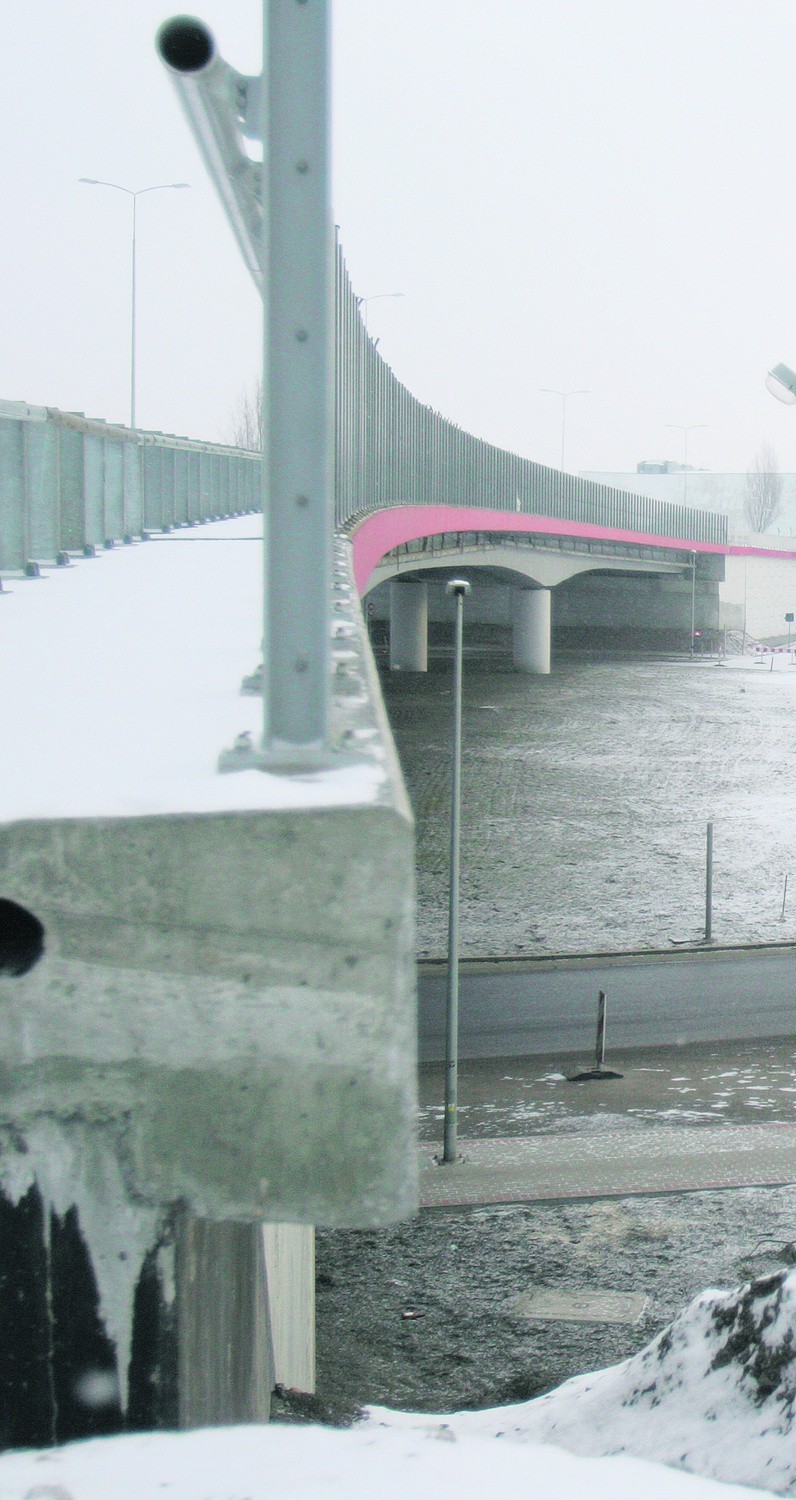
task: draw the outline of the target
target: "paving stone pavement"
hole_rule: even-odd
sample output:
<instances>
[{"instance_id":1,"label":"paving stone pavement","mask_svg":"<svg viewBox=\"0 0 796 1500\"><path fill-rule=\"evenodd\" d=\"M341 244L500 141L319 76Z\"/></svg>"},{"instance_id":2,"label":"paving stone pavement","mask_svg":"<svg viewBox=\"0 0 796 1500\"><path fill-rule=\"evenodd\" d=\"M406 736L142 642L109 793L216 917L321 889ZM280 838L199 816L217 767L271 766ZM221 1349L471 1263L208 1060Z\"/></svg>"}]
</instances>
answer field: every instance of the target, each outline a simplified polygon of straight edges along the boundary
<instances>
[{"instance_id":1,"label":"paving stone pavement","mask_svg":"<svg viewBox=\"0 0 796 1500\"><path fill-rule=\"evenodd\" d=\"M626 1196L634 1194L678 1193L723 1188L779 1186L796 1183L796 1124L766 1123L737 1126L726 1124L714 1127L652 1127L636 1132L597 1129L578 1135L459 1139L459 1161L441 1165L433 1145L420 1145L420 1201L423 1208Z\"/></svg>"}]
</instances>

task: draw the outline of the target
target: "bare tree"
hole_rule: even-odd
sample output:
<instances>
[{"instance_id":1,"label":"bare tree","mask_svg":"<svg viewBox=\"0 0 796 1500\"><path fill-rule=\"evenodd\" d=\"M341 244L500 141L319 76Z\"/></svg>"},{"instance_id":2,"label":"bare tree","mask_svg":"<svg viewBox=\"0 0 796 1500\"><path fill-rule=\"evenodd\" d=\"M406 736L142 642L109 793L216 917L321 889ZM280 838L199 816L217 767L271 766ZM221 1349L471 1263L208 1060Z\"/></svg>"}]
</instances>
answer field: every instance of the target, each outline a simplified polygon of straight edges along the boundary
<instances>
[{"instance_id":1,"label":"bare tree","mask_svg":"<svg viewBox=\"0 0 796 1500\"><path fill-rule=\"evenodd\" d=\"M242 392L236 406L232 409L229 430L229 442L236 447L251 451L261 452L263 447L263 428L262 423L263 401L263 385L261 375L250 390Z\"/></svg>"},{"instance_id":2,"label":"bare tree","mask_svg":"<svg viewBox=\"0 0 796 1500\"><path fill-rule=\"evenodd\" d=\"M752 531L758 533L764 533L781 512L782 504L782 479L778 469L778 462L773 449L767 441L763 441L754 461L754 467L747 472L744 516Z\"/></svg>"}]
</instances>

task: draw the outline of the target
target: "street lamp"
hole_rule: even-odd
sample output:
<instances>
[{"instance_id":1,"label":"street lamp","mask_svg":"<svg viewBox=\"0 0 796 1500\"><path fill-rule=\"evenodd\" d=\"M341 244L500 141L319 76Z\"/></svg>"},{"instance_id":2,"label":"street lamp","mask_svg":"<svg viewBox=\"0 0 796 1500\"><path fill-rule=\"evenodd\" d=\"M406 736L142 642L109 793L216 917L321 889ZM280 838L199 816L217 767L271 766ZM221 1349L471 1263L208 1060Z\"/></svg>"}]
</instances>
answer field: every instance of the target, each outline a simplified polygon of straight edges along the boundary
<instances>
[{"instance_id":1,"label":"street lamp","mask_svg":"<svg viewBox=\"0 0 796 1500\"><path fill-rule=\"evenodd\" d=\"M706 428L707 424L692 424L688 425L668 423L664 425L668 428L678 430L682 432L684 436L684 447L683 470L684 481L683 486L683 500L684 506L687 502L688 452L688 435L690 431L702 429Z\"/></svg>"},{"instance_id":2,"label":"street lamp","mask_svg":"<svg viewBox=\"0 0 796 1500\"><path fill-rule=\"evenodd\" d=\"M796 373L784 364L780 363L773 367L767 374L765 384L770 393L785 404L796 404Z\"/></svg>"},{"instance_id":3,"label":"street lamp","mask_svg":"<svg viewBox=\"0 0 796 1500\"><path fill-rule=\"evenodd\" d=\"M378 294L356 298L357 308L364 307L363 318L364 326L367 332L367 307L369 303L374 300L378 300L398 298L403 298L405 294L402 292L390 292L392 293Z\"/></svg>"},{"instance_id":4,"label":"street lamp","mask_svg":"<svg viewBox=\"0 0 796 1500\"><path fill-rule=\"evenodd\" d=\"M453 708L453 747L451 793L450 877L449 886L448 974L446 1011L446 1057L443 1149L442 1164L456 1161L457 1129L458 1038L459 898L461 768L462 666L463 644L463 615L464 599L472 589L466 580L455 578L446 583L446 594L454 597L456 602Z\"/></svg>"},{"instance_id":5,"label":"street lamp","mask_svg":"<svg viewBox=\"0 0 796 1500\"><path fill-rule=\"evenodd\" d=\"M549 388L540 388L540 393L557 394L562 400L561 448L561 469L564 470L565 454L566 414L566 404L567 400L570 396L582 394L590 394L589 390L583 390L561 391Z\"/></svg>"},{"instance_id":6,"label":"street lamp","mask_svg":"<svg viewBox=\"0 0 796 1500\"><path fill-rule=\"evenodd\" d=\"M135 366L136 360L136 199L148 192L170 189L185 189L191 186L186 183L157 184L138 190L131 190L119 184L83 177L78 180L87 185L103 186L122 192L132 200L131 284L131 364L130 387L130 427L135 428L135 412L136 380Z\"/></svg>"}]
</instances>

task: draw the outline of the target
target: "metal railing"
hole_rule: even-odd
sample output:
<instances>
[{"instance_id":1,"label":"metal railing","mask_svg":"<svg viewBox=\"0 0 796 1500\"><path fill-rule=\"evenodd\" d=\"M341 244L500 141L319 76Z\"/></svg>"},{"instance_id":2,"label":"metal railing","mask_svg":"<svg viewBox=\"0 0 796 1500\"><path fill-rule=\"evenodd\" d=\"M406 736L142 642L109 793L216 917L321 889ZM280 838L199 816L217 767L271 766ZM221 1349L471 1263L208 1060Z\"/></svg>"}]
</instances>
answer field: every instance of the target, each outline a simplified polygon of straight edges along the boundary
<instances>
[{"instance_id":1,"label":"metal railing","mask_svg":"<svg viewBox=\"0 0 796 1500\"><path fill-rule=\"evenodd\" d=\"M0 402L0 573L35 573L41 563L67 563L71 554L84 555L143 534L261 509L259 456L233 448L117 426L83 416L17 402Z\"/></svg>"},{"instance_id":2,"label":"metal railing","mask_svg":"<svg viewBox=\"0 0 796 1500\"><path fill-rule=\"evenodd\" d=\"M502 510L688 543L727 543L727 517L622 491L544 466L476 438L416 399L389 369L367 332L339 247L332 244L329 156L329 4L263 0L265 56L261 75L242 75L222 60L209 29L195 17L179 16L161 26L157 41L264 306L264 420L266 464L239 450L127 429L45 409L0 407L0 571L28 569L153 529L262 507L266 537L264 607L261 628L252 627L264 644L262 745L248 754L221 757L225 767L324 761L334 749L330 727L331 536L372 511L407 504Z\"/></svg>"},{"instance_id":3,"label":"metal railing","mask_svg":"<svg viewBox=\"0 0 796 1500\"><path fill-rule=\"evenodd\" d=\"M336 263L336 525L343 527L373 510L404 504L473 507L536 515L687 541L727 543L728 523L725 515L638 495L548 467L478 439L417 400L386 365L365 327L339 245Z\"/></svg>"}]
</instances>

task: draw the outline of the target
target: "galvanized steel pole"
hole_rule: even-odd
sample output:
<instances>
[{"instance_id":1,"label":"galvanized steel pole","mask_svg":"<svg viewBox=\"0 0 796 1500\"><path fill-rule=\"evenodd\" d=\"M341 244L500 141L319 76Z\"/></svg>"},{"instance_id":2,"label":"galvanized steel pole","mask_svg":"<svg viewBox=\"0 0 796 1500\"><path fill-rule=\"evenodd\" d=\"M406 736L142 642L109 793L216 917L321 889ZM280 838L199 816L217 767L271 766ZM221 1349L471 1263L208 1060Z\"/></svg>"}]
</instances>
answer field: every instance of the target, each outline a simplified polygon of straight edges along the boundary
<instances>
[{"instance_id":1,"label":"galvanized steel pole","mask_svg":"<svg viewBox=\"0 0 796 1500\"><path fill-rule=\"evenodd\" d=\"M446 586L446 592L454 596L456 608L455 627L453 706L453 749L452 766L448 954L448 968L446 1018L446 1064L445 1081L443 1163L454 1163L457 1153L458 1035L459 902L461 761L462 669L463 643L463 616L464 598L470 591L469 582L453 578Z\"/></svg>"},{"instance_id":2,"label":"galvanized steel pole","mask_svg":"<svg viewBox=\"0 0 796 1500\"><path fill-rule=\"evenodd\" d=\"M329 127L329 21L327 0L269 0L265 7L262 138L267 144L263 168L264 434L263 492L265 525L264 702L263 748L267 759L318 759L329 750L330 679L329 668L334 487L335 346L334 341L334 246L330 194Z\"/></svg>"},{"instance_id":3,"label":"galvanized steel pole","mask_svg":"<svg viewBox=\"0 0 796 1500\"><path fill-rule=\"evenodd\" d=\"M706 891L705 914L705 941L709 943L712 939L712 910L713 888L713 844L714 824L710 820L707 824L706 853Z\"/></svg>"},{"instance_id":4,"label":"galvanized steel pole","mask_svg":"<svg viewBox=\"0 0 796 1500\"><path fill-rule=\"evenodd\" d=\"M136 221L137 193L132 193L132 230L131 253L131 342L130 405L130 428L135 430L136 420Z\"/></svg>"},{"instance_id":5,"label":"galvanized steel pole","mask_svg":"<svg viewBox=\"0 0 796 1500\"><path fill-rule=\"evenodd\" d=\"M137 197L150 192L171 189L187 189L191 184L181 183L156 184L139 190L132 190L120 184L96 179L80 178L79 182L88 185L104 186L122 192L132 200L131 245L131 340L130 363L130 427L135 428L136 412L136 217Z\"/></svg>"}]
</instances>

